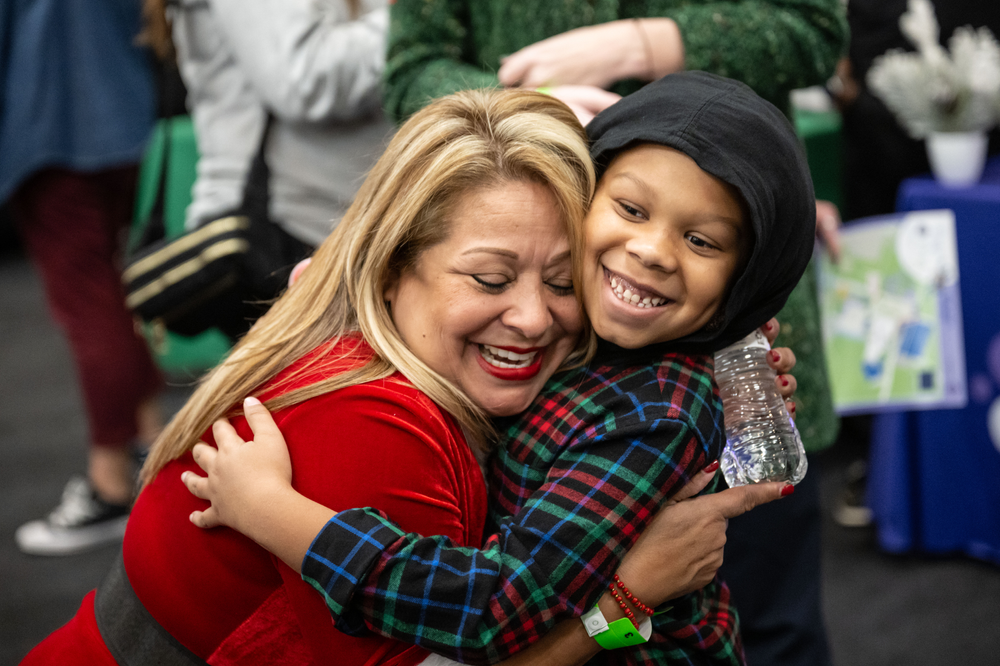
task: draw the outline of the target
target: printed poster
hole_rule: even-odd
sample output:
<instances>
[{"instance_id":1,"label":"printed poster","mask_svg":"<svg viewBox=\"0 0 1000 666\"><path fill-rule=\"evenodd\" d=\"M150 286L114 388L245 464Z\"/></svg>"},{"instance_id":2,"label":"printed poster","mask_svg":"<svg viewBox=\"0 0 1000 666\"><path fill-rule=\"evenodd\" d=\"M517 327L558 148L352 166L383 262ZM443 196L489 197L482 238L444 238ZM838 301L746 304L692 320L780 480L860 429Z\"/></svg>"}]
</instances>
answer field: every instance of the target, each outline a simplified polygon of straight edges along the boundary
<instances>
[{"instance_id":1,"label":"printed poster","mask_svg":"<svg viewBox=\"0 0 1000 666\"><path fill-rule=\"evenodd\" d=\"M835 408L842 415L885 411L954 408L964 407L967 399L957 251L954 214L949 210L921 211L861 219L842 228L842 251L839 263L834 264L825 252L820 255L818 280L824 342Z\"/></svg>"}]
</instances>

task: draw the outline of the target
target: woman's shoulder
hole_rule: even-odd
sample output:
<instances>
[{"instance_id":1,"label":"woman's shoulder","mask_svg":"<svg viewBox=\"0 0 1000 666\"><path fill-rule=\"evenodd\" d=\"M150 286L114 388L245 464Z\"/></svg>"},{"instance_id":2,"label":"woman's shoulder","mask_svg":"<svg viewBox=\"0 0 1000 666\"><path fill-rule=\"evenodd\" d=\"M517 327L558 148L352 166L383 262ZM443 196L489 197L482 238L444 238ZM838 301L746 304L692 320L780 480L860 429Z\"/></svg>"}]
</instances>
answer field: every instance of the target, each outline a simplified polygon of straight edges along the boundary
<instances>
[{"instance_id":1,"label":"woman's shoulder","mask_svg":"<svg viewBox=\"0 0 1000 666\"><path fill-rule=\"evenodd\" d=\"M452 439L461 438L461 430L453 419L398 371L386 377L358 383L324 393L278 411L274 416L281 427L294 428L304 426L316 427L316 421L330 421L344 425L348 422L394 422L401 427L405 424L410 429L422 429L435 436ZM277 394L304 387L333 377L344 372L356 369L375 358L375 351L359 335L347 335L320 345L287 368L262 392L265 399Z\"/></svg>"}]
</instances>

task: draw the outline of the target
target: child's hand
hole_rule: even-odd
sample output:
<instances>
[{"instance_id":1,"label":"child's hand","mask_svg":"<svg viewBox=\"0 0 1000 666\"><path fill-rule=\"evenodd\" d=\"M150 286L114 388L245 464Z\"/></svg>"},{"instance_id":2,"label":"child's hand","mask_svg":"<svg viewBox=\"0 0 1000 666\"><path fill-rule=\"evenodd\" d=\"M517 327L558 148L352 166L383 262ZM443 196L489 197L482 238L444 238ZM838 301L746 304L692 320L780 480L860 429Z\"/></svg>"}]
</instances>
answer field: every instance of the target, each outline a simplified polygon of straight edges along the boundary
<instances>
[{"instance_id":1,"label":"child's hand","mask_svg":"<svg viewBox=\"0 0 1000 666\"><path fill-rule=\"evenodd\" d=\"M778 347L771 350L767 355L767 363L776 373L776 383L779 392L785 400L789 414L794 420L796 406L792 398L797 388L797 382L794 376L790 374L796 363L795 353L788 347ZM773 344L780 330L780 325L776 318L772 318L760 329L770 344Z\"/></svg>"},{"instance_id":2,"label":"child's hand","mask_svg":"<svg viewBox=\"0 0 1000 666\"><path fill-rule=\"evenodd\" d=\"M224 524L252 537L253 519L260 509L266 508L276 494L293 492L291 487L292 469L287 447L283 437L267 409L256 398L250 397L243 402L245 415L254 435L254 440L245 443L227 420L222 419L213 424L213 432L218 449L199 442L193 449L194 459L207 474L207 479L192 472L182 474L182 481L192 494L213 504L206 511L194 511L190 517L191 522L204 529Z\"/></svg>"}]
</instances>

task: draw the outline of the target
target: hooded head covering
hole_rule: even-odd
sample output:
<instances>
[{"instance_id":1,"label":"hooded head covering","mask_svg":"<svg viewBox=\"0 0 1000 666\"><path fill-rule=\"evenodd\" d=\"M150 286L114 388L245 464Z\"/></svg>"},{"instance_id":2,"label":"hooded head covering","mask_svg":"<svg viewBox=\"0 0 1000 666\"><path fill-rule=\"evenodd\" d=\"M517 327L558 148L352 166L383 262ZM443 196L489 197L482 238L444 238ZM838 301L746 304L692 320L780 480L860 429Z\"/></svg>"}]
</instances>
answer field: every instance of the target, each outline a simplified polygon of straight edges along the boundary
<instances>
[{"instance_id":1,"label":"hooded head covering","mask_svg":"<svg viewBox=\"0 0 1000 666\"><path fill-rule=\"evenodd\" d=\"M672 350L700 353L714 352L741 339L778 313L805 270L811 256L815 237L815 196L804 152L790 123L779 110L742 83L703 72L684 72L670 75L648 85L600 113L586 128L592 142L591 154L600 177L617 154L633 146L648 143L671 147L691 157L702 170L737 188L745 203L753 233L752 254L725 301L721 326L707 327L668 344Z\"/></svg>"}]
</instances>

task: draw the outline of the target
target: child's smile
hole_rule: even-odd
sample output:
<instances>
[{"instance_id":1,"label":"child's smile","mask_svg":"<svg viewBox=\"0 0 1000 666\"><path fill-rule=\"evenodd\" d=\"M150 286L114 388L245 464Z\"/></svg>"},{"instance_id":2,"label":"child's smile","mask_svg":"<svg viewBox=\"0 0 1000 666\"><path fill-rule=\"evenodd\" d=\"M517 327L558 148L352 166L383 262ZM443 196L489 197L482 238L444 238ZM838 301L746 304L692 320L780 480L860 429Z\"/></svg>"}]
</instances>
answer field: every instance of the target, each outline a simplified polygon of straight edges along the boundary
<instances>
[{"instance_id":1,"label":"child's smile","mask_svg":"<svg viewBox=\"0 0 1000 666\"><path fill-rule=\"evenodd\" d=\"M693 160L677 150L646 143L619 154L602 177L587 219L583 293L586 309L598 336L630 349L681 338L707 325L723 301L749 242L740 198L728 185L700 169Z\"/></svg>"}]
</instances>

